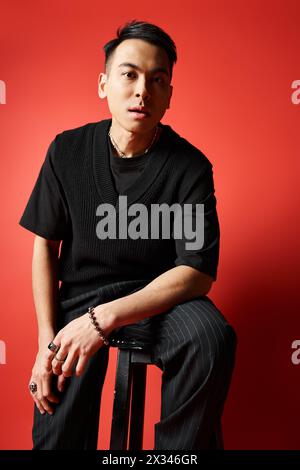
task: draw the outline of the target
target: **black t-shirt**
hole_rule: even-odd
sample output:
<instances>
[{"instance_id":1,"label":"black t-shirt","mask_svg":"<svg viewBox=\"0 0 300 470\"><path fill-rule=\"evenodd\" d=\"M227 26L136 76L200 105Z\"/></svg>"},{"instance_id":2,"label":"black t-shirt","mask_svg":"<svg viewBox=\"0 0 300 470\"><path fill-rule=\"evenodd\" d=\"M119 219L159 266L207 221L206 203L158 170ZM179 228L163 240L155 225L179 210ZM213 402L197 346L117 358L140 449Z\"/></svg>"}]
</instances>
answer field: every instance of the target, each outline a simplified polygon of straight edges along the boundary
<instances>
[{"instance_id":1,"label":"black t-shirt","mask_svg":"<svg viewBox=\"0 0 300 470\"><path fill-rule=\"evenodd\" d=\"M152 149L147 154L129 159L122 159L110 154L108 131L111 124L111 118L61 132L50 144L43 164L22 216L19 221L20 225L38 235L50 240L62 240L59 262L59 278L62 282L61 291L65 299L114 282L130 280L151 280L171 268L180 265L187 265L207 274L216 280L219 255L219 241L220 237L213 178L212 164L204 154L174 131L170 126L159 123L162 132ZM130 238L100 239L97 233L99 222L98 207L103 203L115 208L119 219L118 198L123 192L128 198L128 208L138 202L149 209L153 204L193 204L204 203L204 245L199 249L187 249L185 238L177 239ZM119 159L110 166L112 156ZM193 212L193 220L198 216Z\"/></svg>"},{"instance_id":2,"label":"black t-shirt","mask_svg":"<svg viewBox=\"0 0 300 470\"><path fill-rule=\"evenodd\" d=\"M109 137L108 135L108 140L110 151L110 165L111 171L113 176L116 189L119 194L125 194L127 188L129 188L144 170L146 165L149 160L149 156L154 150L155 144L145 155L145 153L135 156L131 158L122 158L114 154L114 149Z\"/></svg>"}]
</instances>

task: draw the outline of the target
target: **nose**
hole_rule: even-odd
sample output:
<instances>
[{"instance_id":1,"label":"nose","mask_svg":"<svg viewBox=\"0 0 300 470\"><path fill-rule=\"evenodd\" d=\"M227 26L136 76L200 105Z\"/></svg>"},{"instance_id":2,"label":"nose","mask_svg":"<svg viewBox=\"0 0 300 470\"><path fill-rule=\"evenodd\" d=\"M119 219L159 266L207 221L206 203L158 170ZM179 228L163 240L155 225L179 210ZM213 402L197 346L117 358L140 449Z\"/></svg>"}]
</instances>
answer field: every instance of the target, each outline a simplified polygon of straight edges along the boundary
<instances>
[{"instance_id":1,"label":"nose","mask_svg":"<svg viewBox=\"0 0 300 470\"><path fill-rule=\"evenodd\" d=\"M136 87L135 96L138 97L139 97L144 101L149 99L150 95L150 94L147 87L146 79L142 79L142 78L137 82Z\"/></svg>"}]
</instances>

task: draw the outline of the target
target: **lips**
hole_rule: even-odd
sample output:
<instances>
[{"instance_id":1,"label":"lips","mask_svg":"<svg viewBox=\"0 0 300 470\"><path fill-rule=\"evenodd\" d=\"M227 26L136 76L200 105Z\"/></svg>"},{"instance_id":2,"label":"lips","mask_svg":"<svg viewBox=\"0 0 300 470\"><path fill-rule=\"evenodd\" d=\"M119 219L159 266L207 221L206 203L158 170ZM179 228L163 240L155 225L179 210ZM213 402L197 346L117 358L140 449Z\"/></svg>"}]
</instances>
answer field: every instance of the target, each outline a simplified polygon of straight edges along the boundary
<instances>
[{"instance_id":1,"label":"lips","mask_svg":"<svg viewBox=\"0 0 300 470\"><path fill-rule=\"evenodd\" d=\"M129 108L128 111L142 114L149 116L150 116L150 113L146 108L142 107L131 107L133 108Z\"/></svg>"}]
</instances>

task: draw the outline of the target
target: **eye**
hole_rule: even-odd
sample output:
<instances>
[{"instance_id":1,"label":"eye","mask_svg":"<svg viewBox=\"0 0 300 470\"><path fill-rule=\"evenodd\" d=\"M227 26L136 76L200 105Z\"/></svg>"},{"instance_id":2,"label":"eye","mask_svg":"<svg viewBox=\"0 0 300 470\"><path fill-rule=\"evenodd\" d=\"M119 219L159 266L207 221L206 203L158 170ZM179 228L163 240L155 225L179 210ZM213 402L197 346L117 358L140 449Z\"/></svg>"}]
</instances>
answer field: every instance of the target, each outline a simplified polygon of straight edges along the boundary
<instances>
[{"instance_id":1,"label":"eye","mask_svg":"<svg viewBox=\"0 0 300 470\"><path fill-rule=\"evenodd\" d=\"M127 77L127 78L131 78L132 77L128 77L128 74L130 75L134 75L134 73L132 72L126 72L122 75L126 75Z\"/></svg>"},{"instance_id":2,"label":"eye","mask_svg":"<svg viewBox=\"0 0 300 470\"><path fill-rule=\"evenodd\" d=\"M163 83L163 81L164 81L162 77L155 77L155 81L160 82L158 83Z\"/></svg>"}]
</instances>

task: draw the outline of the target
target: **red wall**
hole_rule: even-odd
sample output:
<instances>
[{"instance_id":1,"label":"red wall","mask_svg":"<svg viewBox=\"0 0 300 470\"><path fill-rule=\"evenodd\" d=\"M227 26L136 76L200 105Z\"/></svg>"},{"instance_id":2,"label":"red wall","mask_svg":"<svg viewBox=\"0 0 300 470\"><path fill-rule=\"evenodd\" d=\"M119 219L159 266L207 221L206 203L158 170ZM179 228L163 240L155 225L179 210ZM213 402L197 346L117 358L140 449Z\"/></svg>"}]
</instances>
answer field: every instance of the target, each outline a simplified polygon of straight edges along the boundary
<instances>
[{"instance_id":1,"label":"red wall","mask_svg":"<svg viewBox=\"0 0 300 470\"><path fill-rule=\"evenodd\" d=\"M1 449L31 449L32 403L27 387L37 348L35 315L31 290L31 261L34 235L17 225L32 189L49 143L56 134L64 130L109 117L107 106L97 95L97 78L103 67L102 45L114 36L118 25L135 18L153 22L164 28L177 43L178 61L174 70L174 91L171 106L163 120L204 152L213 164L221 232L221 248L218 280L209 295L235 327L239 337L237 364L223 419L225 446L229 449L299 449L300 385L300 366L292 362L292 342L300 338L299 303L299 244L296 231L298 215L300 91L292 90L292 83L300 77L299 62L300 44L299 25L300 5L298 1L209 1L163 2L155 0L144 3L134 1L115 3L114 9L106 2L88 0L12 1L1 4L0 53L0 79L6 83L6 104L0 104L0 146L2 219L1 242L1 303L0 338L6 345L6 358L1 354L0 377ZM151 365L148 375L144 448L153 449L153 424L159 420L161 371ZM103 394L99 449L108 449L116 353L113 349Z\"/></svg>"}]
</instances>

